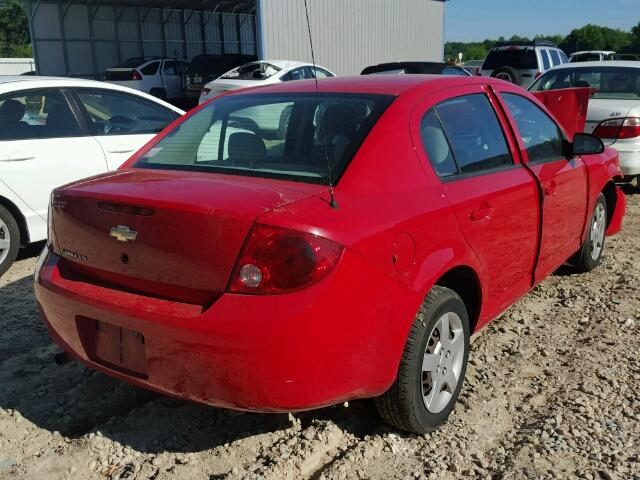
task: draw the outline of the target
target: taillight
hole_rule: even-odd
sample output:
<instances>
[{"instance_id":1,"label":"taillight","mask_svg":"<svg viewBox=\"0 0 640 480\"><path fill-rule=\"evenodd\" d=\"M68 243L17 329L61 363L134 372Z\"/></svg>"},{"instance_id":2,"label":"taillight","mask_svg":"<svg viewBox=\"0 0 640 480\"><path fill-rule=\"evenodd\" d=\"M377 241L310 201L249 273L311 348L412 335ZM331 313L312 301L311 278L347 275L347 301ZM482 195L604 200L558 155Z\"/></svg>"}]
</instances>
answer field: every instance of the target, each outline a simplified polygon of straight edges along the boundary
<instances>
[{"instance_id":1,"label":"taillight","mask_svg":"<svg viewBox=\"0 0 640 480\"><path fill-rule=\"evenodd\" d=\"M46 245L50 251L53 251L55 239L55 233L53 225L53 212L54 202L56 202L56 195L55 191L52 191L50 198L48 209L47 226L48 232Z\"/></svg>"},{"instance_id":2,"label":"taillight","mask_svg":"<svg viewBox=\"0 0 640 480\"><path fill-rule=\"evenodd\" d=\"M613 139L627 139L640 137L640 118L636 117L629 117L625 118L618 118L606 120L600 123L596 128L593 133L600 138Z\"/></svg>"},{"instance_id":3,"label":"taillight","mask_svg":"<svg viewBox=\"0 0 640 480\"><path fill-rule=\"evenodd\" d=\"M303 288L315 283L322 279L336 266L343 252L342 246L330 240L310 234L281 228L262 225L256 225L251 230L240 254L229 283L228 291L232 293L264 295L285 293Z\"/></svg>"},{"instance_id":4,"label":"taillight","mask_svg":"<svg viewBox=\"0 0 640 480\"><path fill-rule=\"evenodd\" d=\"M142 79L142 75L137 70L133 70L132 75L132 80L137 81L143 80Z\"/></svg>"}]
</instances>

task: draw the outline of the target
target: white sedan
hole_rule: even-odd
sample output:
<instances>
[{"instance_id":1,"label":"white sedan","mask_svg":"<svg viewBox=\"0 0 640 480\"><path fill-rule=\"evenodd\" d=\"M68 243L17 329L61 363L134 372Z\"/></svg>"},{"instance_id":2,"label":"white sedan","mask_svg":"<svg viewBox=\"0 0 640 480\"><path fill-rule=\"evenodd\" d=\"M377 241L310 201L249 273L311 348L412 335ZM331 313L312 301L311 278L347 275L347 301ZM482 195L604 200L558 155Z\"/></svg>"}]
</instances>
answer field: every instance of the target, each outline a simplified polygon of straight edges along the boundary
<instances>
[{"instance_id":1,"label":"white sedan","mask_svg":"<svg viewBox=\"0 0 640 480\"><path fill-rule=\"evenodd\" d=\"M304 62L281 60L263 60L244 64L224 74L217 79L205 85L201 93L199 103L201 104L225 91L297 80L334 77L334 73L323 67Z\"/></svg>"},{"instance_id":2,"label":"white sedan","mask_svg":"<svg viewBox=\"0 0 640 480\"><path fill-rule=\"evenodd\" d=\"M47 215L50 193L55 187L87 177L116 169L161 130L185 112L149 95L127 88L95 81L65 78L29 77L0 77L0 276L8 269L15 259L21 246L47 239Z\"/></svg>"},{"instance_id":3,"label":"white sedan","mask_svg":"<svg viewBox=\"0 0 640 480\"><path fill-rule=\"evenodd\" d=\"M627 180L640 177L640 62L628 61L601 61L564 64L550 70L540 77L528 90L535 92L578 87L590 87L592 91L587 114L586 132L600 137L606 145L619 151L620 167Z\"/></svg>"}]
</instances>

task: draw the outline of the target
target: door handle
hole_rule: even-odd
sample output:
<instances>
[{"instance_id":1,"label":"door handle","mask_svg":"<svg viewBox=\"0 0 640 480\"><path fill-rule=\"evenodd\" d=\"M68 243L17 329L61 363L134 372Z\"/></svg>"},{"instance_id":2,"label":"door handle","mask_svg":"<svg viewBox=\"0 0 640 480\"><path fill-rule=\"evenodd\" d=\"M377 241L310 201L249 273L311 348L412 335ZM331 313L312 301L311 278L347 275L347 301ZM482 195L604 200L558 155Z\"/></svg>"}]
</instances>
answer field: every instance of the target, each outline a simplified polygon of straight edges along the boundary
<instances>
[{"instance_id":1,"label":"door handle","mask_svg":"<svg viewBox=\"0 0 640 480\"><path fill-rule=\"evenodd\" d=\"M109 153L120 154L126 153L130 153L135 151L135 148L123 147L119 147L112 149L108 150Z\"/></svg>"},{"instance_id":2,"label":"door handle","mask_svg":"<svg viewBox=\"0 0 640 480\"><path fill-rule=\"evenodd\" d=\"M35 156L29 156L25 155L25 156L8 157L1 159L0 160L0 161L5 162L20 162L24 161L33 160L35 159Z\"/></svg>"},{"instance_id":3,"label":"door handle","mask_svg":"<svg viewBox=\"0 0 640 480\"><path fill-rule=\"evenodd\" d=\"M484 203L479 209L473 212L470 216L471 220L477 222L486 222L490 220L495 211L495 209L488 204Z\"/></svg>"}]
</instances>

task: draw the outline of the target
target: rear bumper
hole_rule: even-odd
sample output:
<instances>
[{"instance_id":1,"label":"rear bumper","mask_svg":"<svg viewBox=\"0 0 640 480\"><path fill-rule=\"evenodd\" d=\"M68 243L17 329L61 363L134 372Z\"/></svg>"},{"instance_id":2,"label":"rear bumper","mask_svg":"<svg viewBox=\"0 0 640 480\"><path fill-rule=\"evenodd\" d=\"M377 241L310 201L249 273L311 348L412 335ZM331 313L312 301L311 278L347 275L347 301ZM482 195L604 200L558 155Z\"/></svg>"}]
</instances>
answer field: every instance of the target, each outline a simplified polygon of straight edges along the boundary
<instances>
[{"instance_id":1,"label":"rear bumper","mask_svg":"<svg viewBox=\"0 0 640 480\"><path fill-rule=\"evenodd\" d=\"M332 275L312 287L292 294L277 296L254 296L223 294L211 307L203 311L187 305L147 298L61 277L58 256L45 252L36 273L36 296L46 325L55 341L73 356L95 369L134 384L174 396L215 406L254 411L288 411L305 410L338 403L351 399L376 396L384 392L393 381L410 324L420 301L419 297L354 254L345 251L345 255ZM131 375L96 360L87 349L79 321L82 317L141 333L144 337L146 356L146 376ZM353 278L363 278L362 286Z\"/></svg>"},{"instance_id":2,"label":"rear bumper","mask_svg":"<svg viewBox=\"0 0 640 480\"><path fill-rule=\"evenodd\" d=\"M620 168L625 176L633 176L640 175L640 150L636 151L619 151Z\"/></svg>"}]
</instances>

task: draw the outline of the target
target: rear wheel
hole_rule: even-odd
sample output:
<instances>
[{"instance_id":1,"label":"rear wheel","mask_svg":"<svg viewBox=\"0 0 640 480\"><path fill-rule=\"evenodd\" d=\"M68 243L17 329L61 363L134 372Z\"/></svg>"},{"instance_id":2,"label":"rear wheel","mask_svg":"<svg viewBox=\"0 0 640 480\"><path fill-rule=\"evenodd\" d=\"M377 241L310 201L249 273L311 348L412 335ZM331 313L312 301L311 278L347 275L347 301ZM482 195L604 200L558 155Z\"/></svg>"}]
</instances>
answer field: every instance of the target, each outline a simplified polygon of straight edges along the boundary
<instances>
[{"instance_id":1,"label":"rear wheel","mask_svg":"<svg viewBox=\"0 0 640 480\"><path fill-rule=\"evenodd\" d=\"M4 207L0 205L0 276L4 274L11 266L17 257L21 241L19 229L17 223L11 213Z\"/></svg>"},{"instance_id":2,"label":"rear wheel","mask_svg":"<svg viewBox=\"0 0 640 480\"><path fill-rule=\"evenodd\" d=\"M454 291L443 287L435 286L425 300L413 322L403 354L395 382L388 391L374 401L382 418L388 423L398 428L412 433L421 434L433 431L446 421L453 409L461 390L467 366L470 333L468 316L464 303Z\"/></svg>"},{"instance_id":3,"label":"rear wheel","mask_svg":"<svg viewBox=\"0 0 640 480\"><path fill-rule=\"evenodd\" d=\"M604 249L608 219L607 218L607 209L606 200L603 194L600 194L596 201L587 237L579 253L580 259L576 263L576 268L582 272L588 272L594 269L600 264Z\"/></svg>"}]
</instances>

